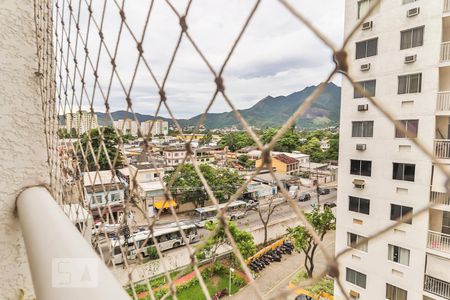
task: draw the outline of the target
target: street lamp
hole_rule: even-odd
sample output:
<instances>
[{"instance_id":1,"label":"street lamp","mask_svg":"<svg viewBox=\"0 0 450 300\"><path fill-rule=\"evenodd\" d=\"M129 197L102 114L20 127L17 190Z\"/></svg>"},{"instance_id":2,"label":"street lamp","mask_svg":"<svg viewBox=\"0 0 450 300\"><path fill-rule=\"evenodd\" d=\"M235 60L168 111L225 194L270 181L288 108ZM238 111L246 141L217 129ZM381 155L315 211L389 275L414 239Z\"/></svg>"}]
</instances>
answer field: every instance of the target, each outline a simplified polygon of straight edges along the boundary
<instances>
[{"instance_id":1,"label":"street lamp","mask_svg":"<svg viewBox=\"0 0 450 300\"><path fill-rule=\"evenodd\" d=\"M231 282L232 272L236 271L231 267L230 266L229 279L229 293L230 297L232 295L231 290Z\"/></svg>"}]
</instances>

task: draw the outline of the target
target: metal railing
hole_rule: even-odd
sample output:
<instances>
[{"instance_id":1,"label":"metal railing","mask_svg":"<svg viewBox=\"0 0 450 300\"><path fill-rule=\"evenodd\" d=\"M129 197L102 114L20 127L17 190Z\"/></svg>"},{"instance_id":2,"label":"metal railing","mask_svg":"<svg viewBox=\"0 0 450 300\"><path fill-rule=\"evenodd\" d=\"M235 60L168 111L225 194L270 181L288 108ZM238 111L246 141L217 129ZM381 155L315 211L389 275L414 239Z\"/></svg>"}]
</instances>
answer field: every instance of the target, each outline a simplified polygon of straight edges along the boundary
<instances>
[{"instance_id":1,"label":"metal railing","mask_svg":"<svg viewBox=\"0 0 450 300\"><path fill-rule=\"evenodd\" d=\"M450 299L450 283L430 276L429 275L425 275L424 284L424 290L428 292L446 299Z\"/></svg>"},{"instance_id":2,"label":"metal railing","mask_svg":"<svg viewBox=\"0 0 450 300\"><path fill-rule=\"evenodd\" d=\"M450 140L444 139L435 139L434 146L434 154L436 158L441 159L446 159L450 158Z\"/></svg>"},{"instance_id":3,"label":"metal railing","mask_svg":"<svg viewBox=\"0 0 450 300\"><path fill-rule=\"evenodd\" d=\"M64 213L46 188L42 187L34 187L24 190L17 199L17 209L24 239L34 287L37 299L59 300L64 299L129 299L123 288L101 260L94 250Z\"/></svg>"},{"instance_id":4,"label":"metal railing","mask_svg":"<svg viewBox=\"0 0 450 300\"><path fill-rule=\"evenodd\" d=\"M439 232L437 232L429 230L428 232L427 247L430 249L436 250L448 253L450 253L450 235Z\"/></svg>"},{"instance_id":5,"label":"metal railing","mask_svg":"<svg viewBox=\"0 0 450 300\"><path fill-rule=\"evenodd\" d=\"M450 42L443 42L441 45L441 55L440 60L441 62L445 62L450 61Z\"/></svg>"},{"instance_id":6,"label":"metal railing","mask_svg":"<svg viewBox=\"0 0 450 300\"><path fill-rule=\"evenodd\" d=\"M450 0L442 0L444 1L443 10L445 12L450 12Z\"/></svg>"},{"instance_id":7,"label":"metal railing","mask_svg":"<svg viewBox=\"0 0 450 300\"><path fill-rule=\"evenodd\" d=\"M450 205L450 197L448 193L444 192L439 192L431 191L430 196L430 201L435 204Z\"/></svg>"},{"instance_id":8,"label":"metal railing","mask_svg":"<svg viewBox=\"0 0 450 300\"><path fill-rule=\"evenodd\" d=\"M439 92L437 96L437 103L436 110L439 112L450 112L450 91L441 91L443 92Z\"/></svg>"}]
</instances>

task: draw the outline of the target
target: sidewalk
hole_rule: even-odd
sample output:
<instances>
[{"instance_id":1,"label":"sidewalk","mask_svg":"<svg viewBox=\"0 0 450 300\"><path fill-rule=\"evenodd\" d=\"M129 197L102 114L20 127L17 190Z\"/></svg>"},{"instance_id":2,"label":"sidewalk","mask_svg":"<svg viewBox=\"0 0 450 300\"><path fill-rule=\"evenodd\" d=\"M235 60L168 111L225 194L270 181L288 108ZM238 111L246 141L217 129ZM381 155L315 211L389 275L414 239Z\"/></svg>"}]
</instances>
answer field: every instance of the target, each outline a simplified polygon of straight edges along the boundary
<instances>
[{"instance_id":1,"label":"sidewalk","mask_svg":"<svg viewBox=\"0 0 450 300\"><path fill-rule=\"evenodd\" d=\"M304 255L296 252L291 255L283 255L281 262L273 262L259 273L259 277L255 278L255 284L259 291L263 294L264 298L273 298L280 292L287 288L289 282L300 270L303 266L304 260ZM250 286L246 286L236 294L227 299L240 300L244 300L255 299L255 292L254 288ZM335 232L333 231L326 235L323 242L330 254L334 254L335 238ZM315 257L315 263L316 267L313 274L317 274L325 269L325 265L323 262L323 254L318 250Z\"/></svg>"}]
</instances>

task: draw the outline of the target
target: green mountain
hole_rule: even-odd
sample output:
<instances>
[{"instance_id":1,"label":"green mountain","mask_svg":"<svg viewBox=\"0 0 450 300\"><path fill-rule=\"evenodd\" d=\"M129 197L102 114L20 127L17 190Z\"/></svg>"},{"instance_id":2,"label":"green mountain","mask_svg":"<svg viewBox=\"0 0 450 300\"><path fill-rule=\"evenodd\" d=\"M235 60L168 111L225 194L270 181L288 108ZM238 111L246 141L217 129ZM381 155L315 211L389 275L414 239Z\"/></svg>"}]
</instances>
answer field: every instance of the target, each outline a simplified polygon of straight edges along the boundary
<instances>
[{"instance_id":1,"label":"green mountain","mask_svg":"<svg viewBox=\"0 0 450 300\"><path fill-rule=\"evenodd\" d=\"M314 90L317 86L309 86L301 91L285 96L276 96L278 97L267 96L248 109L238 110L250 125L261 128L281 126L306 99ZM297 120L297 126L304 128L320 128L337 125L339 123L340 111L340 102L341 88L332 83L329 83L322 94L313 102L309 108L301 118ZM209 129L215 129L235 126L239 128L241 127L233 112L225 112L221 113L208 113L205 123L205 127ZM189 119L179 119L180 126L195 126L200 119L201 115L198 115ZM114 120L117 120L131 117L131 115L125 111L117 111L111 113ZM100 125L110 125L110 119L104 113L97 113ZM153 116L136 113L137 119L141 122L154 119ZM161 118L167 121L172 125L172 120L168 118Z\"/></svg>"}]
</instances>

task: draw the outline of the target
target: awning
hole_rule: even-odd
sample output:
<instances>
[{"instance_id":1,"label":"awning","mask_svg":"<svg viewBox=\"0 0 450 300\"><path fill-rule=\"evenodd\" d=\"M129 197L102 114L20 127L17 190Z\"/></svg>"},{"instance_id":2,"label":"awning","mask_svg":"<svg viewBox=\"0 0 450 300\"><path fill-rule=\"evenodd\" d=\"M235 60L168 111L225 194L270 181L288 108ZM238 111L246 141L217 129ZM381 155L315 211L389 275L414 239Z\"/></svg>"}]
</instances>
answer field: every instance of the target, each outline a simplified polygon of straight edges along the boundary
<instances>
[{"instance_id":1,"label":"awning","mask_svg":"<svg viewBox=\"0 0 450 300\"><path fill-rule=\"evenodd\" d=\"M176 207L177 205L177 203L173 199L168 201L164 200L156 201L154 202L154 206L156 209L160 209L164 208L165 209L171 207L169 206Z\"/></svg>"}]
</instances>

